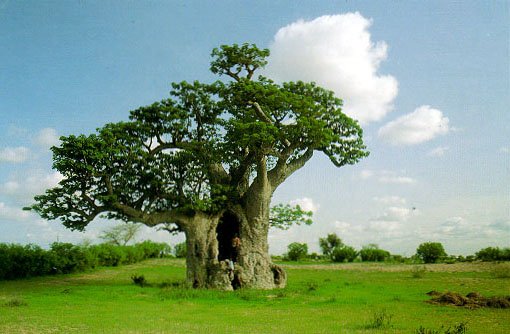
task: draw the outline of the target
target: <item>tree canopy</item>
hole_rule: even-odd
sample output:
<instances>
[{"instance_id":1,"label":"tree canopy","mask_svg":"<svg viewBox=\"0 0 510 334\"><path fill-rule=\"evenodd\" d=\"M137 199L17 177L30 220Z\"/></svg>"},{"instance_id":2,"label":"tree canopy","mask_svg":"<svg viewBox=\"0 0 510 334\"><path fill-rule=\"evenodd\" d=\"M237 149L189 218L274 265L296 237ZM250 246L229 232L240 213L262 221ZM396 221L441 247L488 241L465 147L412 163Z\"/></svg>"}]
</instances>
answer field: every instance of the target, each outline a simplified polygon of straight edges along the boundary
<instances>
[{"instance_id":1,"label":"tree canopy","mask_svg":"<svg viewBox=\"0 0 510 334\"><path fill-rule=\"evenodd\" d=\"M208 214L222 211L234 204L243 202L247 197L263 188L269 195L294 172L306 163L316 151L325 153L336 166L355 163L368 154L362 140L362 130L356 121L341 112L342 101L331 92L312 83L299 82L285 82L280 84L261 76L255 77L255 72L266 64L269 51L249 44L225 46L212 50L211 71L228 79L207 84L198 82L173 83L169 98L131 111L129 121L107 124L93 134L61 137L61 146L52 148L54 160L53 167L64 176L58 186L35 198L36 203L30 207L46 219L60 219L66 227L80 231L98 215L155 226L161 224L176 224L176 230L188 223L188 218L198 212Z\"/></svg>"}]
</instances>

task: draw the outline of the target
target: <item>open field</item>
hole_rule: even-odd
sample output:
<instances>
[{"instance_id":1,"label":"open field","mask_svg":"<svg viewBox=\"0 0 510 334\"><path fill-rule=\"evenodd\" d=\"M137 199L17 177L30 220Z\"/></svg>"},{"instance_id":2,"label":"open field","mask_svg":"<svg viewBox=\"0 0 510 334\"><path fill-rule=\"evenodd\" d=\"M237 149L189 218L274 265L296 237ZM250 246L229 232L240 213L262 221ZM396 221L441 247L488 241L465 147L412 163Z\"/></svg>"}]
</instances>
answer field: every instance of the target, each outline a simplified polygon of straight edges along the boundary
<instances>
[{"instance_id":1,"label":"open field","mask_svg":"<svg viewBox=\"0 0 510 334\"><path fill-rule=\"evenodd\" d=\"M0 333L264 333L413 333L421 326L433 329L467 322L468 333L510 333L510 309L491 309L487 308L469 309L450 306L439 306L426 303L428 291L453 291L465 294L475 291L487 296L510 295L510 279L493 274L497 268L509 264L475 263L471 264L427 265L426 271L414 276L412 265L364 264L360 263L332 265L301 264L285 265L289 276L288 287L283 290L226 292L188 289L177 285L184 276L184 261L172 259L157 259L123 267L99 269L91 272L64 276L42 277L26 280L0 282ZM152 286L142 288L133 284L130 277L134 274L143 275ZM389 320L389 326L374 328L374 316L382 316Z\"/></svg>"}]
</instances>

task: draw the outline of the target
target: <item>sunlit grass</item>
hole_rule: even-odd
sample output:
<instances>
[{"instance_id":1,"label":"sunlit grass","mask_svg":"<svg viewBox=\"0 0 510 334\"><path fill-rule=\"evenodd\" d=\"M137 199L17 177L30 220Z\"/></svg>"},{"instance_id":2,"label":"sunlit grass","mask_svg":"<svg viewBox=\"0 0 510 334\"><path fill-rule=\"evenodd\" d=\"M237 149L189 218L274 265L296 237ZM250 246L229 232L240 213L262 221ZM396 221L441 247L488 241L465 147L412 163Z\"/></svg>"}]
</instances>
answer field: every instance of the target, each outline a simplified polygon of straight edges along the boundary
<instances>
[{"instance_id":1,"label":"sunlit grass","mask_svg":"<svg viewBox=\"0 0 510 334\"><path fill-rule=\"evenodd\" d=\"M141 263L117 268L108 268L81 274L5 282L0 282L0 333L261 333L414 333L419 327L436 328L467 322L468 333L510 333L510 310L492 309L480 309L472 310L447 306L438 306L425 303L428 291L453 291L465 294L474 290L486 296L510 294L510 279L495 277L492 273L493 266L472 264L462 267L436 267L427 265L427 273L418 279L412 277L412 266L351 264L330 266L294 265L287 269L289 278L286 289L265 291L243 290L232 292L188 289L182 282L185 269L182 260L152 260ZM132 275L143 275L149 285L142 288L132 283ZM3 307L7 301L17 299L27 303L21 307ZM375 319L384 311L386 315L380 318L383 324L378 329Z\"/></svg>"}]
</instances>

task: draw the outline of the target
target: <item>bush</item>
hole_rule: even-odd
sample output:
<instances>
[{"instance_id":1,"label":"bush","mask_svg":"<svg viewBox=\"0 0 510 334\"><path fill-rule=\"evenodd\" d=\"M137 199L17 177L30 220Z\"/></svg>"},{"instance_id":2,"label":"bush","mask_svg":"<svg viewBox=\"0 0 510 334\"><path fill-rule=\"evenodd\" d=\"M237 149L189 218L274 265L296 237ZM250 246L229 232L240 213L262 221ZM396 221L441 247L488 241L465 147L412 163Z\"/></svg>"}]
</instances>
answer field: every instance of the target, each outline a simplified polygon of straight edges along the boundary
<instances>
[{"instance_id":1,"label":"bush","mask_svg":"<svg viewBox=\"0 0 510 334\"><path fill-rule=\"evenodd\" d=\"M361 256L361 261L380 262L387 260L390 256L390 252L381 249L380 250L378 246L374 244L369 244L371 245L364 246L360 252L359 251L360 258Z\"/></svg>"},{"instance_id":2,"label":"bush","mask_svg":"<svg viewBox=\"0 0 510 334\"><path fill-rule=\"evenodd\" d=\"M497 247L489 247L482 249L475 254L477 260L486 261L510 261L510 248L507 248L501 249Z\"/></svg>"},{"instance_id":3,"label":"bush","mask_svg":"<svg viewBox=\"0 0 510 334\"><path fill-rule=\"evenodd\" d=\"M339 246L334 248L331 254L331 260L334 262L343 262L347 260L349 262L353 262L356 258L358 254L358 253L354 248L349 246L343 245L344 246Z\"/></svg>"},{"instance_id":4,"label":"bush","mask_svg":"<svg viewBox=\"0 0 510 334\"><path fill-rule=\"evenodd\" d=\"M99 266L115 266L134 263L150 258L162 257L171 255L171 247L165 243L156 243L149 240L132 246L117 246L110 244L103 244L88 246L79 246L68 243L53 243L48 251L36 245L0 244L0 280L25 278L53 274L64 274L82 271Z\"/></svg>"},{"instance_id":5,"label":"bush","mask_svg":"<svg viewBox=\"0 0 510 334\"><path fill-rule=\"evenodd\" d=\"M54 273L65 274L70 273L78 271L83 271L87 269L92 267L92 260L90 255L88 249L77 246L70 243L60 243L54 242L50 248L50 252L53 256L54 263L52 269L56 272Z\"/></svg>"},{"instance_id":6,"label":"bush","mask_svg":"<svg viewBox=\"0 0 510 334\"><path fill-rule=\"evenodd\" d=\"M416 255L425 263L434 263L443 258L447 256L442 244L437 242L427 242L419 245L417 249Z\"/></svg>"},{"instance_id":7,"label":"bush","mask_svg":"<svg viewBox=\"0 0 510 334\"><path fill-rule=\"evenodd\" d=\"M295 242L288 245L288 251L285 257L287 259L291 261L297 261L306 257L308 252L308 247L306 243L299 243Z\"/></svg>"},{"instance_id":8,"label":"bush","mask_svg":"<svg viewBox=\"0 0 510 334\"><path fill-rule=\"evenodd\" d=\"M140 249L143 253L143 258L147 259L148 258L160 258L164 257L171 256L172 252L171 246L165 243L158 243L148 240L141 243L136 244L135 247Z\"/></svg>"},{"instance_id":9,"label":"bush","mask_svg":"<svg viewBox=\"0 0 510 334\"><path fill-rule=\"evenodd\" d=\"M186 242L181 242L183 243L179 243L174 246L174 253L175 257L180 258L185 258L187 254L187 249Z\"/></svg>"}]
</instances>

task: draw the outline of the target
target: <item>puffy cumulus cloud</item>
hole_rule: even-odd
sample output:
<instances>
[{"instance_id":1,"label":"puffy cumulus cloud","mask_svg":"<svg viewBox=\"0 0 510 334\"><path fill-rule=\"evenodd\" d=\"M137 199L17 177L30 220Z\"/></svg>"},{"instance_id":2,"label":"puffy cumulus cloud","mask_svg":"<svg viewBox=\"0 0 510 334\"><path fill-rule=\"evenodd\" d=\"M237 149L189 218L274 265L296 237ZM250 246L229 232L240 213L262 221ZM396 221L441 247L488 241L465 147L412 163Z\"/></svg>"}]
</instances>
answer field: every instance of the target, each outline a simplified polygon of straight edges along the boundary
<instances>
[{"instance_id":1,"label":"puffy cumulus cloud","mask_svg":"<svg viewBox=\"0 0 510 334\"><path fill-rule=\"evenodd\" d=\"M379 120L393 109L393 102L398 92L398 81L390 75L382 75L378 73L381 62L386 59L388 46L384 41L373 43L369 29L372 22L357 12L328 16L322 16L310 21L300 20L282 28L277 32L270 47L271 54L266 71L271 77L281 81L313 81L322 86L333 91L344 100L344 112L362 123L367 123Z\"/></svg>"},{"instance_id":2,"label":"puffy cumulus cloud","mask_svg":"<svg viewBox=\"0 0 510 334\"><path fill-rule=\"evenodd\" d=\"M296 199L289 202L291 206L299 205L304 211L310 211L314 213L317 212L320 206L313 201L313 199L307 197L303 197L305 198Z\"/></svg>"},{"instance_id":3,"label":"puffy cumulus cloud","mask_svg":"<svg viewBox=\"0 0 510 334\"><path fill-rule=\"evenodd\" d=\"M47 174L33 170L29 177L23 175L18 177L18 179L8 181L0 185L0 193L8 195L12 198L15 198L24 202L32 199L34 195L40 194L49 188L55 187L64 177L58 172L54 172Z\"/></svg>"},{"instance_id":4,"label":"puffy cumulus cloud","mask_svg":"<svg viewBox=\"0 0 510 334\"><path fill-rule=\"evenodd\" d=\"M0 219L4 219L8 221L25 221L31 217L30 213L22 210L21 208L13 207L9 206L3 202L0 202Z\"/></svg>"},{"instance_id":5,"label":"puffy cumulus cloud","mask_svg":"<svg viewBox=\"0 0 510 334\"><path fill-rule=\"evenodd\" d=\"M433 157L440 157L444 156L444 155L449 149L449 147L443 146L439 147L438 147L434 149L433 149L427 153L428 156Z\"/></svg>"},{"instance_id":6,"label":"puffy cumulus cloud","mask_svg":"<svg viewBox=\"0 0 510 334\"><path fill-rule=\"evenodd\" d=\"M0 150L0 163L4 162L9 163L20 163L24 162L28 159L30 154L30 150L26 147L22 146L18 147L8 147L1 149Z\"/></svg>"},{"instance_id":7,"label":"puffy cumulus cloud","mask_svg":"<svg viewBox=\"0 0 510 334\"><path fill-rule=\"evenodd\" d=\"M359 176L362 180L375 179L380 183L389 184L412 184L416 183L416 180L410 177L397 174L396 172L384 170L379 171L369 170L364 170L360 172Z\"/></svg>"},{"instance_id":8,"label":"puffy cumulus cloud","mask_svg":"<svg viewBox=\"0 0 510 334\"><path fill-rule=\"evenodd\" d=\"M400 117L395 120L388 123L379 129L378 134L379 138L393 145L414 145L428 141L438 136L448 133L449 129L449 119L444 116L442 112L427 105L424 105L417 108L414 112Z\"/></svg>"},{"instance_id":9,"label":"puffy cumulus cloud","mask_svg":"<svg viewBox=\"0 0 510 334\"><path fill-rule=\"evenodd\" d=\"M50 148L50 147L58 145L60 141L59 142L59 137L56 130L52 128L44 128L37 133L34 138L33 141L35 145L45 148Z\"/></svg>"}]
</instances>

